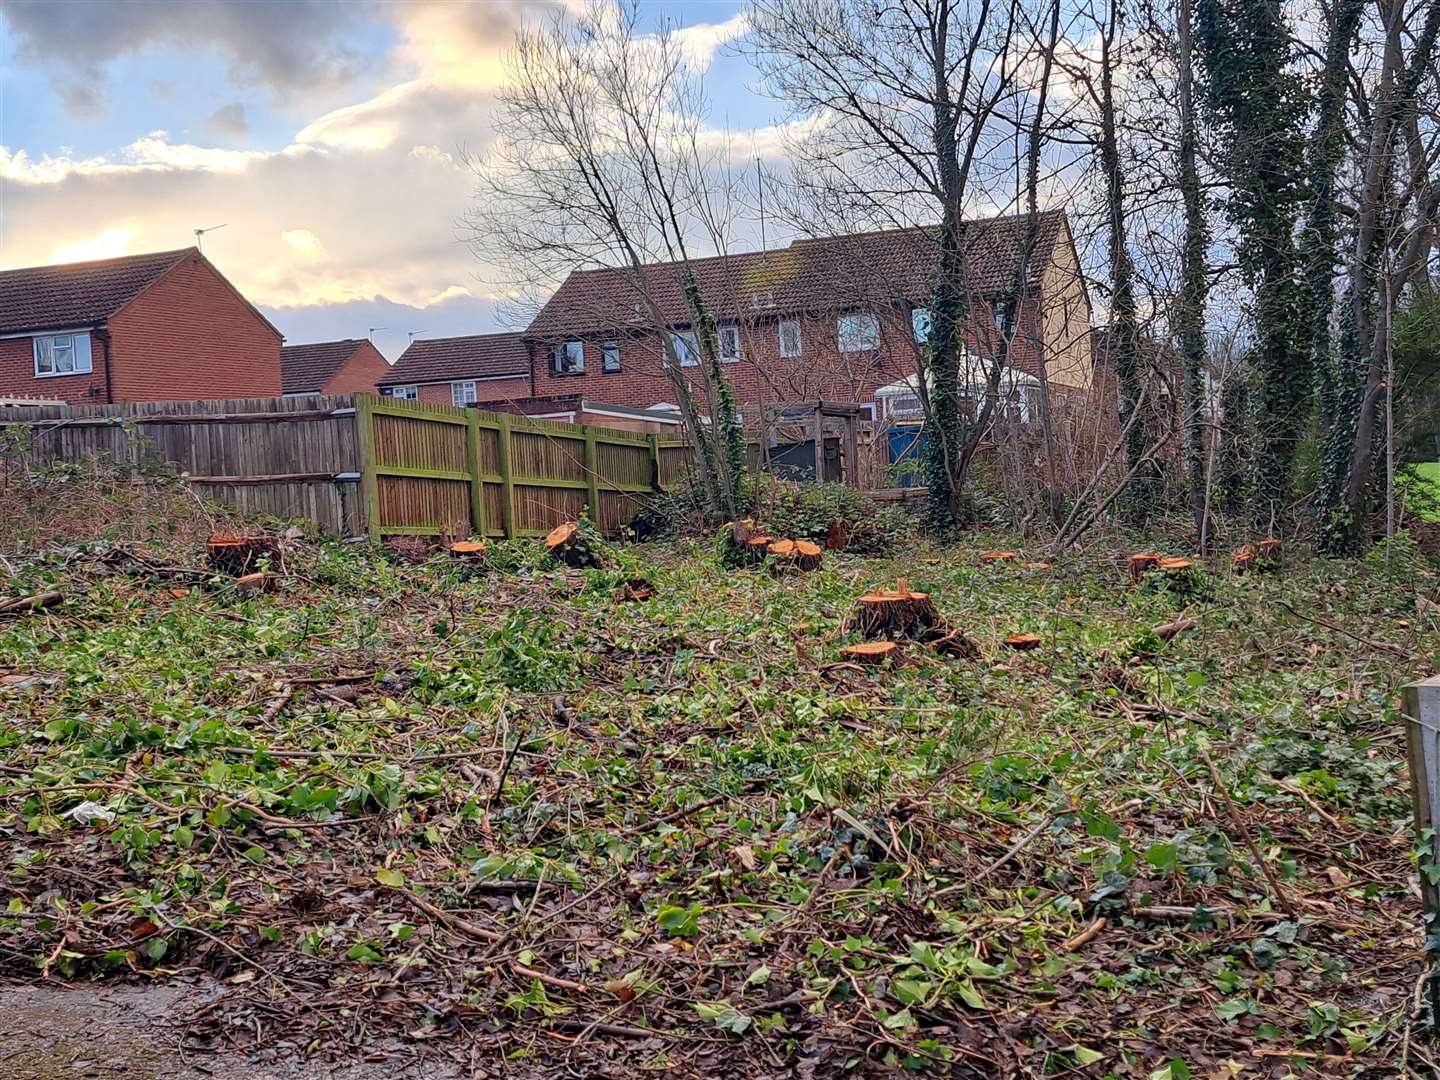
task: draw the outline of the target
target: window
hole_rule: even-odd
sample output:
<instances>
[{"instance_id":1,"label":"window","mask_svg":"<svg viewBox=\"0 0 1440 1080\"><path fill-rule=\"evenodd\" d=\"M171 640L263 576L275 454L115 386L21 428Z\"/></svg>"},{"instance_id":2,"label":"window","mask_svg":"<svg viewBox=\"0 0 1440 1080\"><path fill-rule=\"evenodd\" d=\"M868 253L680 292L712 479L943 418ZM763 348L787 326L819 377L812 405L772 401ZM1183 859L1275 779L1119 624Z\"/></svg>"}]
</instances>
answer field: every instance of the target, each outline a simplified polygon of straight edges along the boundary
<instances>
[{"instance_id":1,"label":"window","mask_svg":"<svg viewBox=\"0 0 1440 1080\"><path fill-rule=\"evenodd\" d=\"M853 314L840 317L837 322L838 349L842 352L856 352L874 350L879 346L879 321L873 314Z\"/></svg>"},{"instance_id":2,"label":"window","mask_svg":"<svg viewBox=\"0 0 1440 1080\"><path fill-rule=\"evenodd\" d=\"M671 341L672 347L681 367L692 367L699 366L699 354L697 337L693 329L671 332Z\"/></svg>"},{"instance_id":3,"label":"window","mask_svg":"<svg viewBox=\"0 0 1440 1080\"><path fill-rule=\"evenodd\" d=\"M457 381L451 383L452 395L452 403L457 407L463 407L468 404L474 403L478 400L475 380Z\"/></svg>"},{"instance_id":4,"label":"window","mask_svg":"<svg viewBox=\"0 0 1440 1080\"><path fill-rule=\"evenodd\" d=\"M92 372L92 366L89 334L60 335L33 338L35 376L44 377Z\"/></svg>"},{"instance_id":5,"label":"window","mask_svg":"<svg viewBox=\"0 0 1440 1080\"><path fill-rule=\"evenodd\" d=\"M914 419L923 418L924 414L923 406L918 394L900 394L884 398L886 416L890 419Z\"/></svg>"},{"instance_id":6,"label":"window","mask_svg":"<svg viewBox=\"0 0 1440 1080\"><path fill-rule=\"evenodd\" d=\"M601 347L602 355L602 373L617 373L621 371L620 347L618 342L604 342Z\"/></svg>"},{"instance_id":7,"label":"window","mask_svg":"<svg viewBox=\"0 0 1440 1080\"><path fill-rule=\"evenodd\" d=\"M415 385L398 385L390 388L388 395L394 399L413 400L418 400L418 387Z\"/></svg>"},{"instance_id":8,"label":"window","mask_svg":"<svg viewBox=\"0 0 1440 1080\"><path fill-rule=\"evenodd\" d=\"M584 374L584 343L576 339L551 346L550 353L551 372L556 375Z\"/></svg>"},{"instance_id":9,"label":"window","mask_svg":"<svg viewBox=\"0 0 1440 1080\"><path fill-rule=\"evenodd\" d=\"M992 313L997 329L1004 331L1006 319L1011 315L1012 306L1008 298L997 298L992 301Z\"/></svg>"},{"instance_id":10,"label":"window","mask_svg":"<svg viewBox=\"0 0 1440 1080\"><path fill-rule=\"evenodd\" d=\"M919 344L925 344L929 339L933 323L929 309L917 307L912 310L912 325L915 341Z\"/></svg>"},{"instance_id":11,"label":"window","mask_svg":"<svg viewBox=\"0 0 1440 1080\"><path fill-rule=\"evenodd\" d=\"M802 349L801 326L799 320L790 319L779 321L779 353L781 357L797 357L801 355Z\"/></svg>"},{"instance_id":12,"label":"window","mask_svg":"<svg viewBox=\"0 0 1440 1080\"><path fill-rule=\"evenodd\" d=\"M740 328L735 325L720 325L717 330L719 354L722 361L729 362L738 362L741 356L740 347Z\"/></svg>"}]
</instances>

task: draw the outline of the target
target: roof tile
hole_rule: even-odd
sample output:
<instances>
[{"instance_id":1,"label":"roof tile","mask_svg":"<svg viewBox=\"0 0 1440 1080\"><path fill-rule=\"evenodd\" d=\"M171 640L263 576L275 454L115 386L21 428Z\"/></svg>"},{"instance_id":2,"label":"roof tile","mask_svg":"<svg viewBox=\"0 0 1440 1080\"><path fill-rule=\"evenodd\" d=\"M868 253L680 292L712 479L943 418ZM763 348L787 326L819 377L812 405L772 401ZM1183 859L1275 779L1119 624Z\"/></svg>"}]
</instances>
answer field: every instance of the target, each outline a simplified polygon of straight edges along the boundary
<instances>
[{"instance_id":1,"label":"roof tile","mask_svg":"<svg viewBox=\"0 0 1440 1080\"><path fill-rule=\"evenodd\" d=\"M115 314L196 249L195 247L85 262L0 271L0 334L84 326L99 323Z\"/></svg>"},{"instance_id":2,"label":"roof tile","mask_svg":"<svg viewBox=\"0 0 1440 1080\"><path fill-rule=\"evenodd\" d=\"M379 383L383 386L465 379L529 375L528 353L521 335L516 332L414 340Z\"/></svg>"},{"instance_id":3,"label":"roof tile","mask_svg":"<svg viewBox=\"0 0 1440 1080\"><path fill-rule=\"evenodd\" d=\"M284 393L319 392L353 355L366 339L345 339L334 341L283 346L281 351L282 387Z\"/></svg>"}]
</instances>

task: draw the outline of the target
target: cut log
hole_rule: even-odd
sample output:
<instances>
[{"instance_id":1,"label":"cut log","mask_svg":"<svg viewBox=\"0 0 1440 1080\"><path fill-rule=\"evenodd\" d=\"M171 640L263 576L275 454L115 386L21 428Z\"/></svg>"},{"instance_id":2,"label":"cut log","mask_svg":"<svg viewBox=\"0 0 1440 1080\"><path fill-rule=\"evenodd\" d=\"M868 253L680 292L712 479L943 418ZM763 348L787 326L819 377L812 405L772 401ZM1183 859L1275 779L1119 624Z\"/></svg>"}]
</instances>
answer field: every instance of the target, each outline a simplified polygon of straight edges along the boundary
<instances>
[{"instance_id":1,"label":"cut log","mask_svg":"<svg viewBox=\"0 0 1440 1080\"><path fill-rule=\"evenodd\" d=\"M549 554L559 562L572 568L598 568L603 566L603 557L599 547L599 538L592 530L582 529L578 522L566 522L556 527L545 537L544 544Z\"/></svg>"},{"instance_id":2,"label":"cut log","mask_svg":"<svg viewBox=\"0 0 1440 1080\"><path fill-rule=\"evenodd\" d=\"M1052 563L1041 561L1039 562L1032 562L1027 564L1027 569L1040 571L1052 569Z\"/></svg>"},{"instance_id":3,"label":"cut log","mask_svg":"<svg viewBox=\"0 0 1440 1080\"><path fill-rule=\"evenodd\" d=\"M982 563L988 565L1012 561L1017 558L1017 553L1013 551L990 551L982 553L980 557Z\"/></svg>"},{"instance_id":4,"label":"cut log","mask_svg":"<svg viewBox=\"0 0 1440 1080\"><path fill-rule=\"evenodd\" d=\"M653 597L655 593L654 587L647 579L637 576L626 579L616 591L614 595L615 602L643 602Z\"/></svg>"},{"instance_id":5,"label":"cut log","mask_svg":"<svg viewBox=\"0 0 1440 1080\"><path fill-rule=\"evenodd\" d=\"M1254 568L1255 558L1254 551L1249 545L1245 545L1236 551L1232 558L1232 567L1236 573L1244 573Z\"/></svg>"},{"instance_id":6,"label":"cut log","mask_svg":"<svg viewBox=\"0 0 1440 1080\"><path fill-rule=\"evenodd\" d=\"M1279 565L1282 552L1282 542L1275 538L1267 538L1259 541L1256 547L1256 565L1271 568Z\"/></svg>"},{"instance_id":7,"label":"cut log","mask_svg":"<svg viewBox=\"0 0 1440 1080\"><path fill-rule=\"evenodd\" d=\"M896 590L881 590L863 595L857 601L857 607L849 622L850 629L859 631L866 639L907 637L922 638L927 631L946 626L929 594L910 591L902 580Z\"/></svg>"},{"instance_id":8,"label":"cut log","mask_svg":"<svg viewBox=\"0 0 1440 1080\"><path fill-rule=\"evenodd\" d=\"M0 616L26 614L59 604L63 601L63 594L57 591L48 591L41 593L24 597L13 598L8 600L0 600Z\"/></svg>"},{"instance_id":9,"label":"cut log","mask_svg":"<svg viewBox=\"0 0 1440 1080\"><path fill-rule=\"evenodd\" d=\"M1042 638L1032 634L1016 633L1008 636L1005 640L1006 646L1019 651L1030 651L1042 645Z\"/></svg>"},{"instance_id":10,"label":"cut log","mask_svg":"<svg viewBox=\"0 0 1440 1080\"><path fill-rule=\"evenodd\" d=\"M1196 619L1182 618L1170 622L1152 627L1152 633L1161 640L1168 641L1185 632L1194 628L1197 624Z\"/></svg>"},{"instance_id":11,"label":"cut log","mask_svg":"<svg viewBox=\"0 0 1440 1080\"><path fill-rule=\"evenodd\" d=\"M258 570L262 560L267 559L278 565L280 554L280 546L277 537L265 535L254 535L240 536L217 534L211 536L207 545L207 564L214 570L237 578Z\"/></svg>"},{"instance_id":12,"label":"cut log","mask_svg":"<svg viewBox=\"0 0 1440 1080\"><path fill-rule=\"evenodd\" d=\"M839 650L839 655L847 661L868 665L878 665L884 662L886 658L898 655L898 646L892 641L874 641L845 646Z\"/></svg>"},{"instance_id":13,"label":"cut log","mask_svg":"<svg viewBox=\"0 0 1440 1080\"><path fill-rule=\"evenodd\" d=\"M789 569L808 571L820 567L823 552L819 545L807 540L778 540L771 543L767 550L776 569L783 571Z\"/></svg>"},{"instance_id":14,"label":"cut log","mask_svg":"<svg viewBox=\"0 0 1440 1080\"><path fill-rule=\"evenodd\" d=\"M447 550L451 558L464 561L477 562L483 562L487 551L487 544L483 541L457 541L449 545Z\"/></svg>"},{"instance_id":15,"label":"cut log","mask_svg":"<svg viewBox=\"0 0 1440 1080\"><path fill-rule=\"evenodd\" d=\"M234 583L235 588L244 593L252 594L273 592L278 589L281 579L281 575L271 572L258 572L238 577Z\"/></svg>"},{"instance_id":16,"label":"cut log","mask_svg":"<svg viewBox=\"0 0 1440 1080\"><path fill-rule=\"evenodd\" d=\"M1167 576L1182 576L1193 569L1193 564L1191 560L1177 557L1159 559L1159 569Z\"/></svg>"},{"instance_id":17,"label":"cut log","mask_svg":"<svg viewBox=\"0 0 1440 1080\"><path fill-rule=\"evenodd\" d=\"M1148 571L1155 569L1159 566L1162 556L1155 552L1141 552L1129 556L1128 563L1128 570L1131 581L1138 585Z\"/></svg>"}]
</instances>

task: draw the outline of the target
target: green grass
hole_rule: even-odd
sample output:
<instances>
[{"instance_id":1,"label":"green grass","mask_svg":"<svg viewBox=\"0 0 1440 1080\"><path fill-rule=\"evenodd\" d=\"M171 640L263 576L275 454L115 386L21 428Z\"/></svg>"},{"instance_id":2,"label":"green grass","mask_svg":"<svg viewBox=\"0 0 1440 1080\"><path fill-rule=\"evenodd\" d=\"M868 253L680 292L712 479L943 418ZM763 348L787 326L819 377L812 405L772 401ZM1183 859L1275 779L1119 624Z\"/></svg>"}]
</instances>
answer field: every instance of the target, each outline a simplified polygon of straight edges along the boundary
<instances>
[{"instance_id":1,"label":"green grass","mask_svg":"<svg viewBox=\"0 0 1440 1080\"><path fill-rule=\"evenodd\" d=\"M1426 462L1416 466L1418 473L1429 485L1436 499L1440 501L1440 462ZM1429 521L1440 523L1440 511L1431 510L1423 516Z\"/></svg>"},{"instance_id":2,"label":"green grass","mask_svg":"<svg viewBox=\"0 0 1440 1080\"><path fill-rule=\"evenodd\" d=\"M0 921L0 972L17 978L156 977L197 968L225 982L223 1010L198 995L182 1020L194 1036L251 1050L282 1037L323 1056L374 1044L500 1062L522 1077L624 1054L660 1075L751 1076L812 1061L818 1077L854 1073L867 1060L948 1075L1150 1075L1179 1059L1198 1077L1228 1060L1268 1071L1281 1061L1258 1050L1328 1055L1326 1076L1378 1070L1397 1055L1421 955L1396 685L1439 664L1433 616L1416 616L1412 589L1434 586L1433 569L1387 578L1376 568L1292 558L1282 573L1238 578L1216 565L1189 596L1125 584L1119 542L1043 569L980 566L979 552L1018 539L981 536L952 547L915 546L888 559L827 554L823 570L798 578L720 568L707 540L622 548L620 569L566 573L543 565L533 544L506 545L486 572L436 558L414 566L347 544L300 547L281 593L246 598L219 581L165 579L104 550L11 557L10 594L60 587L69 599L52 614L0 622L0 671L39 677L0 692L0 837L9 853ZM835 663L855 596L904 577L983 647L983 660L945 660L910 642L904 665L864 671ZM656 600L617 604L615 587L636 570L655 583ZM1037 651L1011 654L1000 643L1015 630L1043 636ZM89 800L116 818L83 826L65 815ZM1198 626L1166 643L1148 630L1182 615ZM164 564L200 566L201 551L169 541Z\"/></svg>"}]
</instances>

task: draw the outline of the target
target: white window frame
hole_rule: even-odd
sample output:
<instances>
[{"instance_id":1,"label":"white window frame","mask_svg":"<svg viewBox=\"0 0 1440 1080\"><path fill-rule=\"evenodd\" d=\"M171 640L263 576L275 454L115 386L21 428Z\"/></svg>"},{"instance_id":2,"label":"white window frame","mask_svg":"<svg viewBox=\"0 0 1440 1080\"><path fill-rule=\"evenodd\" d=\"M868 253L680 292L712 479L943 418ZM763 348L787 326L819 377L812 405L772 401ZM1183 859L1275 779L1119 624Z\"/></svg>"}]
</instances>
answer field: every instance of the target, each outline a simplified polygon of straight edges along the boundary
<instances>
[{"instance_id":1,"label":"white window frame","mask_svg":"<svg viewBox=\"0 0 1440 1080\"><path fill-rule=\"evenodd\" d=\"M726 323L717 326L717 348L722 362L733 363L739 362L742 356L740 329L739 325L734 323ZM727 341L734 346L727 351Z\"/></svg>"},{"instance_id":2,"label":"white window frame","mask_svg":"<svg viewBox=\"0 0 1440 1080\"><path fill-rule=\"evenodd\" d=\"M671 330L670 338L672 347L681 367L700 367L700 353L697 334L693 329Z\"/></svg>"},{"instance_id":3,"label":"white window frame","mask_svg":"<svg viewBox=\"0 0 1440 1080\"><path fill-rule=\"evenodd\" d=\"M88 332L73 332L71 333L37 336L32 339L32 354L35 378L50 378L92 373L93 369L90 336ZM62 342L67 365L64 369L58 366L60 360L56 353ZM44 371L42 363L50 369Z\"/></svg>"},{"instance_id":4,"label":"white window frame","mask_svg":"<svg viewBox=\"0 0 1440 1080\"><path fill-rule=\"evenodd\" d=\"M840 316L837 320L837 350L842 353L872 352L878 349L880 341L880 330L878 317L872 313L858 312Z\"/></svg>"},{"instance_id":5,"label":"white window frame","mask_svg":"<svg viewBox=\"0 0 1440 1080\"><path fill-rule=\"evenodd\" d=\"M418 400L418 384L403 384L393 386L389 388L389 395L392 399L403 400Z\"/></svg>"},{"instance_id":6,"label":"white window frame","mask_svg":"<svg viewBox=\"0 0 1440 1080\"><path fill-rule=\"evenodd\" d=\"M457 407L462 407L478 402L477 384L475 380L458 380L451 382L452 404Z\"/></svg>"},{"instance_id":7,"label":"white window frame","mask_svg":"<svg viewBox=\"0 0 1440 1080\"><path fill-rule=\"evenodd\" d=\"M602 374L620 373L623 369L621 357L620 345L618 341L608 341L601 344L601 368Z\"/></svg>"},{"instance_id":8,"label":"white window frame","mask_svg":"<svg viewBox=\"0 0 1440 1080\"><path fill-rule=\"evenodd\" d=\"M801 356L803 352L803 333L800 319L783 319L778 322L777 337L778 350L780 358L793 358ZM787 350L786 343L786 327L793 327L794 345L794 350Z\"/></svg>"},{"instance_id":9,"label":"white window frame","mask_svg":"<svg viewBox=\"0 0 1440 1080\"><path fill-rule=\"evenodd\" d=\"M576 338L550 346L550 371L552 375L562 376L575 375L583 375L585 371L584 342Z\"/></svg>"}]
</instances>

